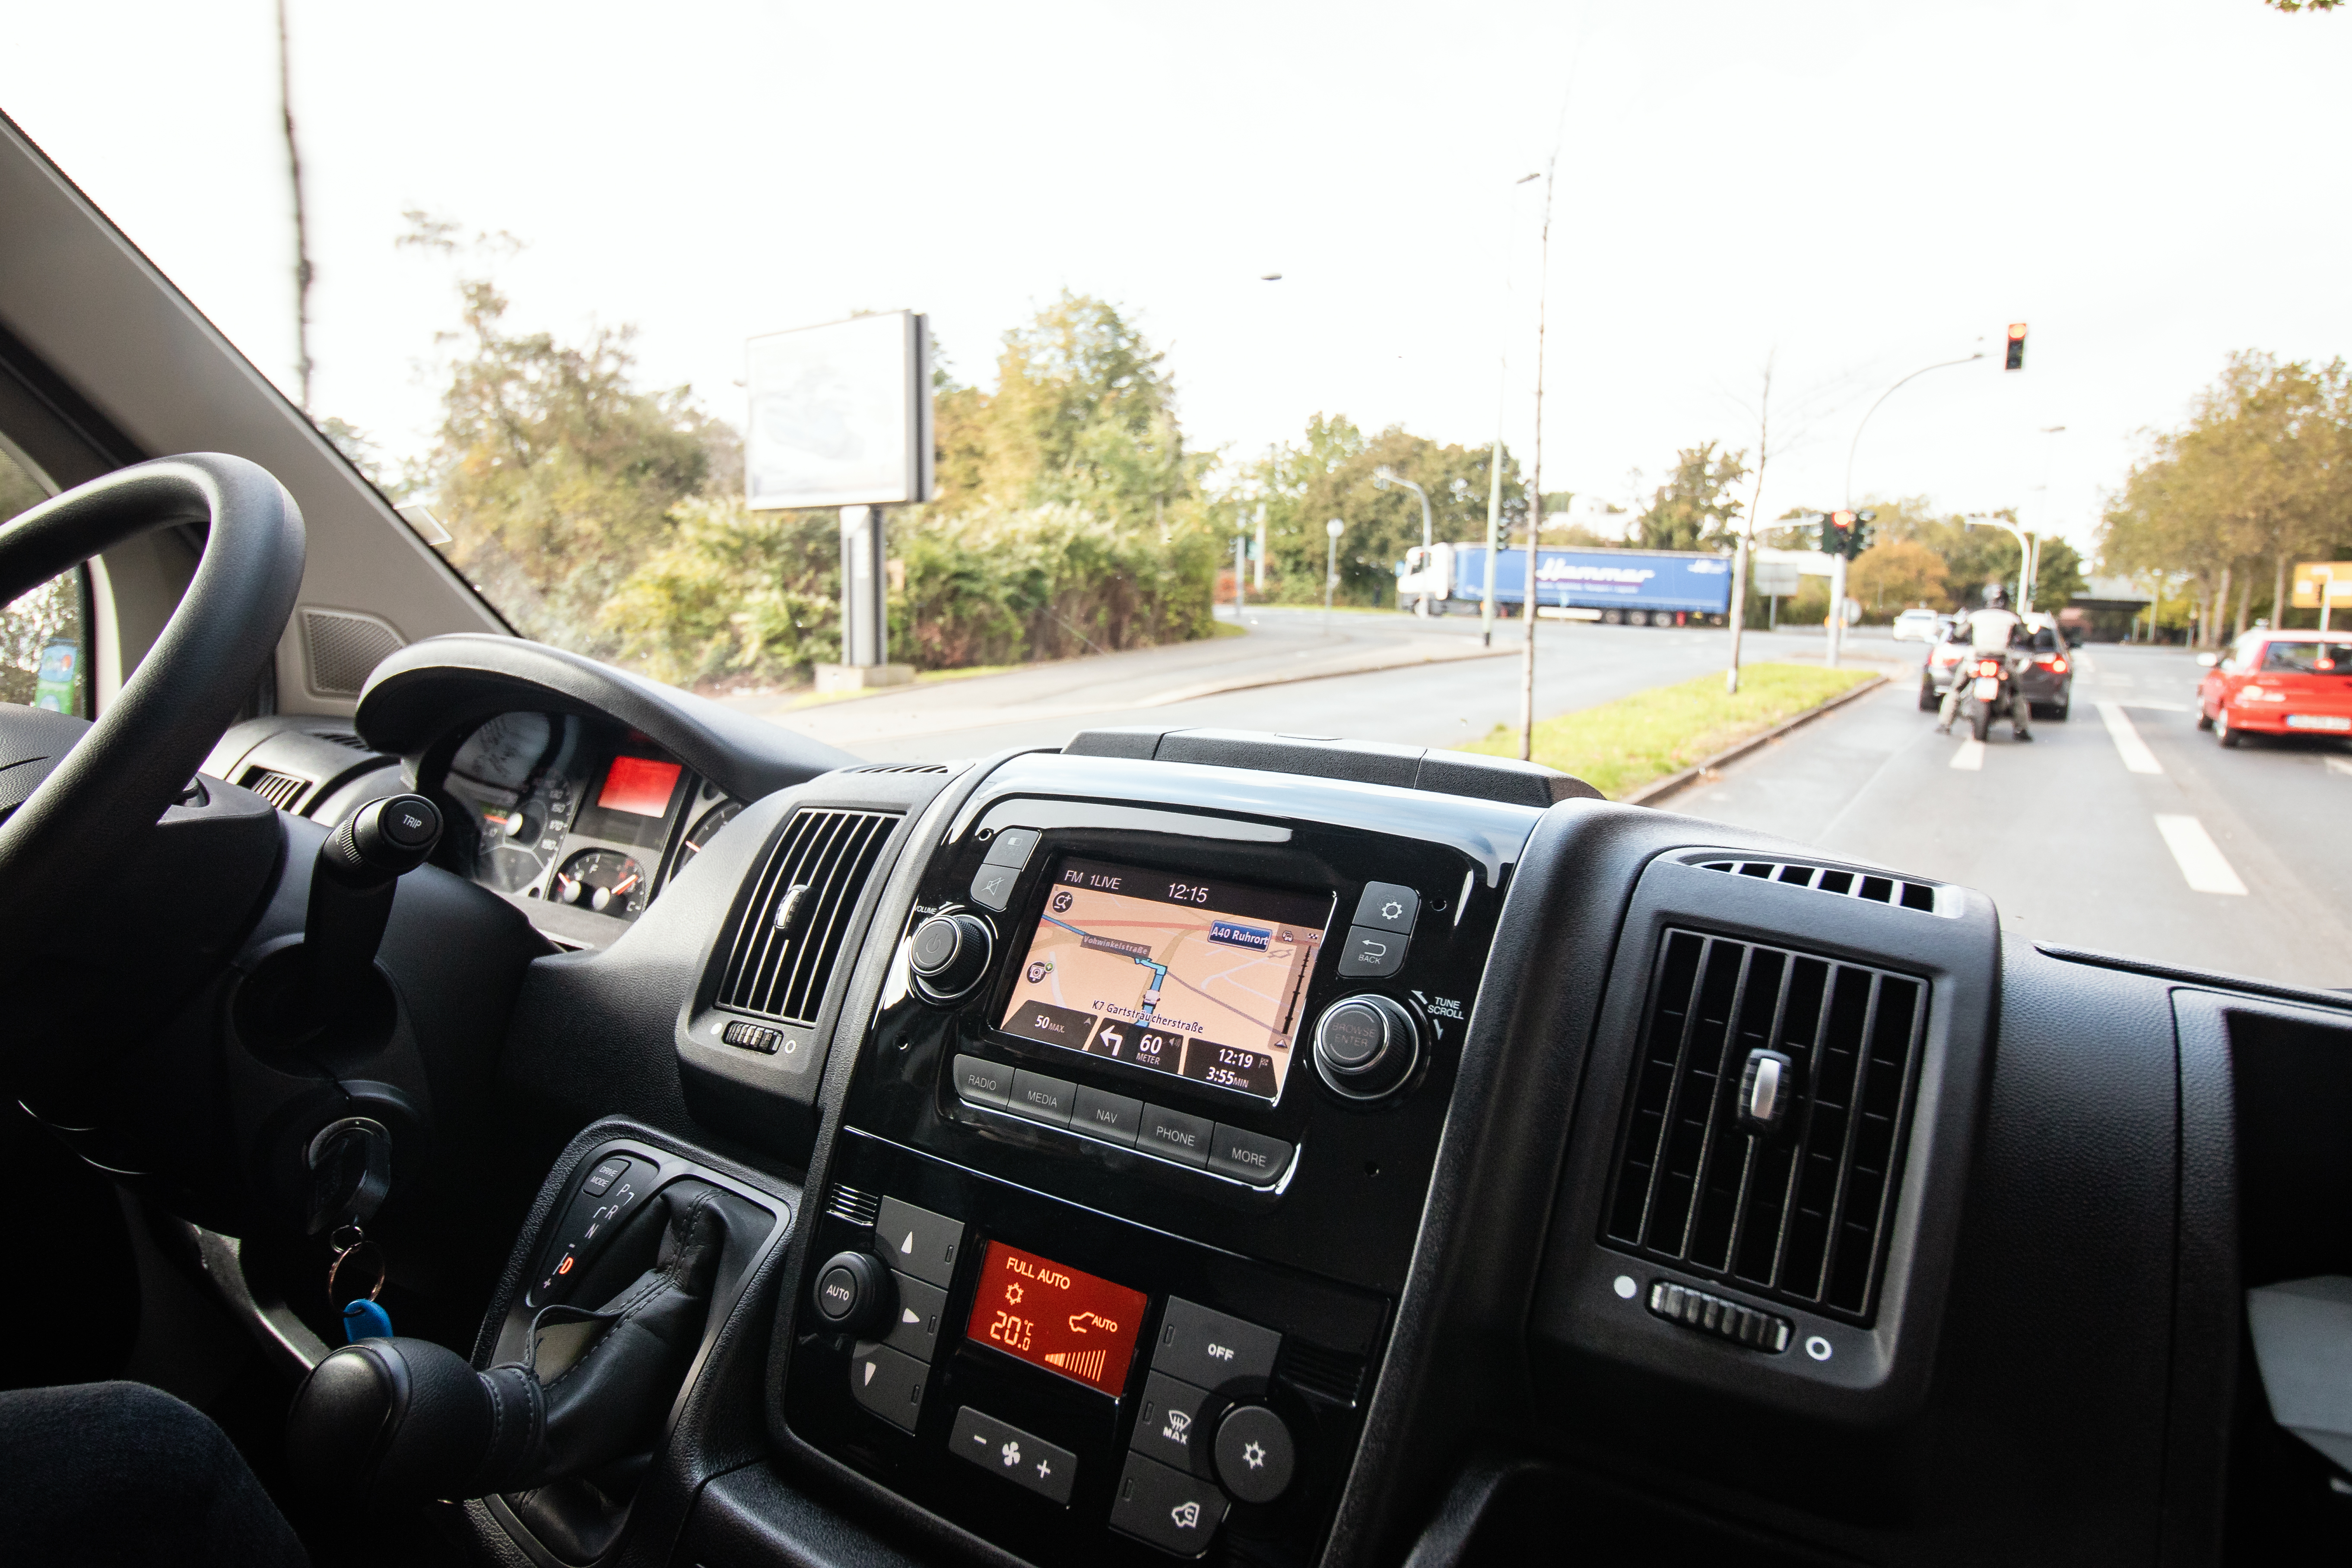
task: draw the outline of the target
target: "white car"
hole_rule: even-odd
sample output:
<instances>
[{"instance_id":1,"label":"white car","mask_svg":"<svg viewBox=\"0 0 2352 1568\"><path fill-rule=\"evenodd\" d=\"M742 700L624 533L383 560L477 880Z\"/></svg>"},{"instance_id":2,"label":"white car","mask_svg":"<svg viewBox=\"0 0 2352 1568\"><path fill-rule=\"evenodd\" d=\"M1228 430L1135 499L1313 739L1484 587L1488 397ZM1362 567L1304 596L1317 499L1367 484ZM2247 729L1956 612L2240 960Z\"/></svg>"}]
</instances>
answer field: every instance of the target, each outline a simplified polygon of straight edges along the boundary
<instances>
[{"instance_id":1,"label":"white car","mask_svg":"<svg viewBox=\"0 0 2352 1568\"><path fill-rule=\"evenodd\" d=\"M1939 640L1946 617L1935 610L1923 606L1916 606L1900 612L1892 624L1892 637L1896 641L1916 641L1932 644Z\"/></svg>"}]
</instances>

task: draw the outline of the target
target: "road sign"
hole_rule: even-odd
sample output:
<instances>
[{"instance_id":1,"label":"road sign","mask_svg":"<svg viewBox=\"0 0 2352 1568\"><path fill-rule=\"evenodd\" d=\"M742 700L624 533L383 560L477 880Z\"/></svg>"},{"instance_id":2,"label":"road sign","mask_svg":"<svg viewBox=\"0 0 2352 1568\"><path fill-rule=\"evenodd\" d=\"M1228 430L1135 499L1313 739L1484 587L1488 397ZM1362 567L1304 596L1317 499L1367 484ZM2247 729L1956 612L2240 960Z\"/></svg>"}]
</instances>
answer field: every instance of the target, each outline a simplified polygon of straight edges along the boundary
<instances>
[{"instance_id":1,"label":"road sign","mask_svg":"<svg viewBox=\"0 0 2352 1568\"><path fill-rule=\"evenodd\" d=\"M752 510L898 505L929 500L933 486L932 404L927 320L919 313L898 310L754 338L749 342L749 428L746 438L747 503Z\"/></svg>"},{"instance_id":2,"label":"road sign","mask_svg":"<svg viewBox=\"0 0 2352 1568\"><path fill-rule=\"evenodd\" d=\"M1758 561L1752 567L1752 592L1768 596L1790 596L1801 591L1802 574L1800 567L1794 562L1776 562Z\"/></svg>"},{"instance_id":3,"label":"road sign","mask_svg":"<svg viewBox=\"0 0 2352 1568\"><path fill-rule=\"evenodd\" d=\"M2295 608L2319 608L2319 585L2324 582L2327 584L2328 603L2331 606L2352 605L2352 562L2296 563L2293 568L2291 603Z\"/></svg>"}]
</instances>

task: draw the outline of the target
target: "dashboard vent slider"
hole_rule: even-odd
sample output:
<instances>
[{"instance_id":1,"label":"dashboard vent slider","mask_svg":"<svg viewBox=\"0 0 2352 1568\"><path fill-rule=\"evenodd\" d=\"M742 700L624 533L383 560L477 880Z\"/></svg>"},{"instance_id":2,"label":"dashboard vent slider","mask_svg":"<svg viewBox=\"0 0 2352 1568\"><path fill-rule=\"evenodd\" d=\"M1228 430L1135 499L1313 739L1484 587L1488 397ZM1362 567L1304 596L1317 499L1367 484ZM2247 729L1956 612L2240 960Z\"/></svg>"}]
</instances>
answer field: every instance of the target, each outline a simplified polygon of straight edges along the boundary
<instances>
[{"instance_id":1,"label":"dashboard vent slider","mask_svg":"<svg viewBox=\"0 0 2352 1568\"><path fill-rule=\"evenodd\" d=\"M806 1026L815 1026L857 902L877 867L899 813L825 809L796 811L787 821L761 871L730 944L727 966L715 1002L719 1007Z\"/></svg>"}]
</instances>

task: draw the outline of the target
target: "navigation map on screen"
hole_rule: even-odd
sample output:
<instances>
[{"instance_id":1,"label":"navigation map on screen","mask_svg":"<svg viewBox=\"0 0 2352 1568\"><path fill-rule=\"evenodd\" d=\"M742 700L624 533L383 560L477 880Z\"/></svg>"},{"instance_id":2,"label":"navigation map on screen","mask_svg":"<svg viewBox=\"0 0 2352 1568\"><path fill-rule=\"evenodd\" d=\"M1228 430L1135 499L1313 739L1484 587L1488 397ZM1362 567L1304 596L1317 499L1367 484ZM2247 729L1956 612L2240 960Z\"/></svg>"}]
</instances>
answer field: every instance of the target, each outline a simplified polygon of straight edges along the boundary
<instances>
[{"instance_id":1,"label":"navigation map on screen","mask_svg":"<svg viewBox=\"0 0 2352 1568\"><path fill-rule=\"evenodd\" d=\"M1000 1026L1014 1035L1274 1100L1282 1091L1307 989L1331 912L1329 896L1286 892L1066 857L1054 868L1044 910Z\"/></svg>"}]
</instances>

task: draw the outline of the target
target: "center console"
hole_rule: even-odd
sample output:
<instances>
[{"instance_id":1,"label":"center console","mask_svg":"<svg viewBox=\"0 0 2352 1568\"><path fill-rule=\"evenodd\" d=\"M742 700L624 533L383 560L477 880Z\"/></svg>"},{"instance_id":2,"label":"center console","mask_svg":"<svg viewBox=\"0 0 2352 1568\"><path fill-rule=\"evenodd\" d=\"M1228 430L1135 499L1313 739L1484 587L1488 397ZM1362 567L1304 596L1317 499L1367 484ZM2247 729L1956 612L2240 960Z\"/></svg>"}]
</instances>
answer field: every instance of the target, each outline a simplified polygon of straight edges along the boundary
<instances>
[{"instance_id":1,"label":"center console","mask_svg":"<svg viewBox=\"0 0 2352 1568\"><path fill-rule=\"evenodd\" d=\"M848 1482L1034 1563L1310 1562L1320 1549L1349 1474L1414 1248L1460 1052L1512 868L1539 812L1525 805L1225 768L1062 754L1013 758L938 816L877 915L874 939L891 952L812 1194L784 1353L779 1436Z\"/></svg>"}]
</instances>

